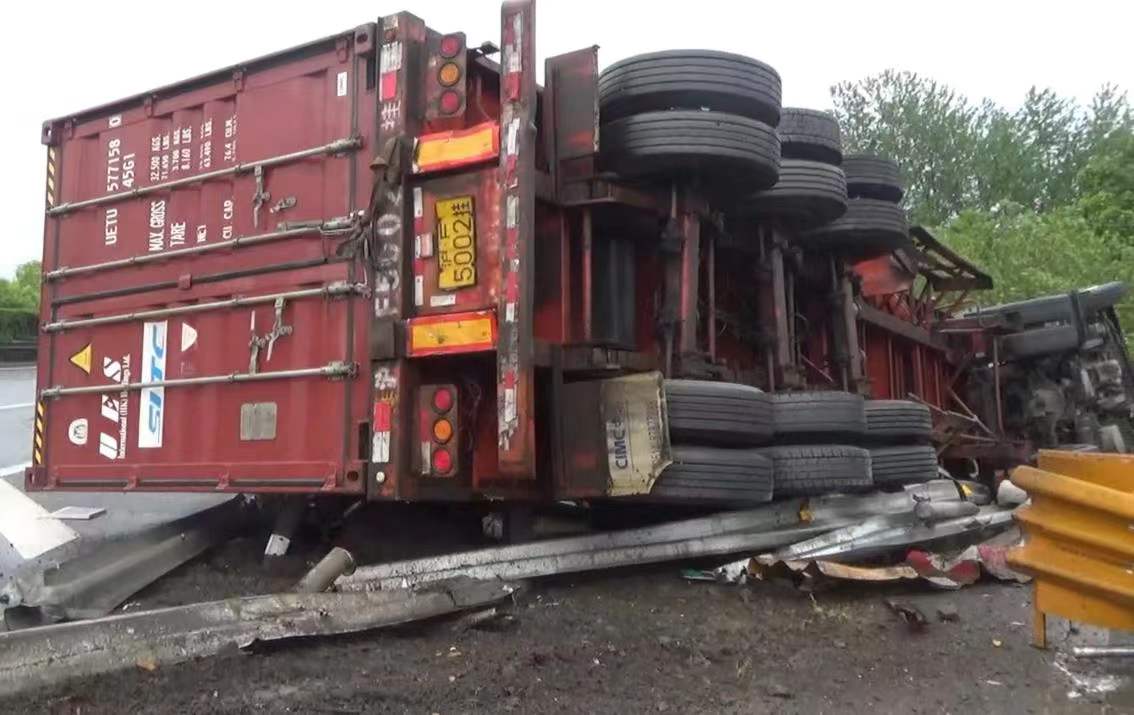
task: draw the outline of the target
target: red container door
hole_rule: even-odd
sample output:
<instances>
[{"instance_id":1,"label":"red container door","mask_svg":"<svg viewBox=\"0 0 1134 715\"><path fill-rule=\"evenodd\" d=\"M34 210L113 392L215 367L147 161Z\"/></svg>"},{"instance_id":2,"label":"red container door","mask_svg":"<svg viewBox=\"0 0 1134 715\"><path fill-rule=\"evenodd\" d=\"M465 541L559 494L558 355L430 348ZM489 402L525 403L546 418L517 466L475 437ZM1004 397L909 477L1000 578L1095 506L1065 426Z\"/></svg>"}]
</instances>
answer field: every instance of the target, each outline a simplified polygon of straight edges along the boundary
<instances>
[{"instance_id":1,"label":"red container door","mask_svg":"<svg viewBox=\"0 0 1134 715\"><path fill-rule=\"evenodd\" d=\"M370 392L366 374L369 274L350 220L369 195L370 175L363 147L374 121L374 96L366 67L372 63L372 31L365 28L51 124L46 130L55 191L48 198L44 259L45 283L39 365L39 414L31 486L38 488L101 488L257 491L362 491L366 416Z\"/></svg>"}]
</instances>

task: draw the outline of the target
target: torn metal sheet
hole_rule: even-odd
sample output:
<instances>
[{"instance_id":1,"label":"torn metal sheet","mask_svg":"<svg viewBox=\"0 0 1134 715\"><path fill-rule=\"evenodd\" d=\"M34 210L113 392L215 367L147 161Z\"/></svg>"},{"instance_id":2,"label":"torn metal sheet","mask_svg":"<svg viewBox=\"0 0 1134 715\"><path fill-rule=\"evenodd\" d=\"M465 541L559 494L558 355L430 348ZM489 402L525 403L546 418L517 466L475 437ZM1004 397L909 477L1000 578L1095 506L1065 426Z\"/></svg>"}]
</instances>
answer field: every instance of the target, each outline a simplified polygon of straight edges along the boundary
<instances>
[{"instance_id":1,"label":"torn metal sheet","mask_svg":"<svg viewBox=\"0 0 1134 715\"><path fill-rule=\"evenodd\" d=\"M789 578L795 582L797 587L805 591L817 591L833 585L833 581L847 580L863 582L890 582L902 580L915 580L919 577L916 571L907 565L902 564L890 566L853 566L830 561L778 561L767 555L750 560L748 567L750 577L759 580L769 580L777 578Z\"/></svg>"},{"instance_id":2,"label":"torn metal sheet","mask_svg":"<svg viewBox=\"0 0 1134 715\"><path fill-rule=\"evenodd\" d=\"M420 620L496 603L513 595L516 585L461 580L419 591L343 594L281 594L246 597L107 617L99 619L41 627L0 634L0 697L72 679L140 666L150 670L196 658L214 655L233 646L244 648L256 643L299 637L350 633Z\"/></svg>"},{"instance_id":3,"label":"torn metal sheet","mask_svg":"<svg viewBox=\"0 0 1134 715\"><path fill-rule=\"evenodd\" d=\"M50 513L49 517L65 521L70 520L83 521L87 521L105 514L107 509L99 507L65 506Z\"/></svg>"},{"instance_id":4,"label":"torn metal sheet","mask_svg":"<svg viewBox=\"0 0 1134 715\"><path fill-rule=\"evenodd\" d=\"M916 574L936 587L954 590L974 583L979 580L981 573L975 547L970 547L957 554L945 554L933 553L917 549L910 550L906 556L906 565L913 568Z\"/></svg>"},{"instance_id":5,"label":"torn metal sheet","mask_svg":"<svg viewBox=\"0 0 1134 715\"><path fill-rule=\"evenodd\" d=\"M903 564L891 566L860 566L850 565L829 561L817 561L813 563L816 570L825 577L844 580L882 582L917 579L918 575L916 571L908 566Z\"/></svg>"},{"instance_id":6,"label":"torn metal sheet","mask_svg":"<svg viewBox=\"0 0 1134 715\"><path fill-rule=\"evenodd\" d=\"M976 546L979 561L984 571L998 580L1025 583L1031 582L1032 577L1014 569L1009 565L1007 557L1010 550L1019 546L1023 543L1023 534L1018 526L1013 526L1006 531L991 538Z\"/></svg>"},{"instance_id":7,"label":"torn metal sheet","mask_svg":"<svg viewBox=\"0 0 1134 715\"><path fill-rule=\"evenodd\" d=\"M1012 510L989 506L982 507L977 515L945 520L930 524L924 523L911 513L875 517L781 549L773 555L776 560L806 560L829 559L844 562L868 558L908 546L981 541L1012 526Z\"/></svg>"},{"instance_id":8,"label":"torn metal sheet","mask_svg":"<svg viewBox=\"0 0 1134 715\"><path fill-rule=\"evenodd\" d=\"M205 550L230 538L239 522L239 500L231 498L224 503L170 523L156 526L120 539L100 543L93 550L67 558L53 568L18 574L5 592L8 597L7 607L21 606L40 610L42 620L53 621L82 618L96 618L109 613L133 594Z\"/></svg>"}]
</instances>

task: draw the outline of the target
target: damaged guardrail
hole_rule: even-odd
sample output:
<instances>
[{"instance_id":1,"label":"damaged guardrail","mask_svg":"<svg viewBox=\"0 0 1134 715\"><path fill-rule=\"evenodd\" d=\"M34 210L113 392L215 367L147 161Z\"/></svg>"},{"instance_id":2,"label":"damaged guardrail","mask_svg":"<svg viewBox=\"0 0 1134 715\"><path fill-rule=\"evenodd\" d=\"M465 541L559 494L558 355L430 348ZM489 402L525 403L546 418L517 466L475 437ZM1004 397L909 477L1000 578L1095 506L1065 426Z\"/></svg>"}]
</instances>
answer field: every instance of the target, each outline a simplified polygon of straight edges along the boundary
<instances>
[{"instance_id":1,"label":"damaged guardrail","mask_svg":"<svg viewBox=\"0 0 1134 715\"><path fill-rule=\"evenodd\" d=\"M210 548L230 538L240 521L240 501L233 496L224 502L165 524L157 525L107 541L99 541L95 549L67 555L52 567L16 574L6 589L3 609L19 609L20 620L40 623L83 618L95 618L107 615L132 595L170 571Z\"/></svg>"},{"instance_id":2,"label":"damaged guardrail","mask_svg":"<svg viewBox=\"0 0 1134 715\"><path fill-rule=\"evenodd\" d=\"M232 647L246 648L255 643L299 637L350 633L405 623L490 605L511 597L517 585L461 579L420 590L346 594L324 593L306 594L290 593L230 599L0 633L0 697L71 679L135 667L149 669L212 655Z\"/></svg>"},{"instance_id":3,"label":"damaged guardrail","mask_svg":"<svg viewBox=\"0 0 1134 715\"><path fill-rule=\"evenodd\" d=\"M472 551L364 567L336 580L335 585L340 591L369 591L395 589L461 576L485 579L511 580L676 560L758 552L783 547L869 518L897 514L912 514L919 504L963 501L962 492L953 481L940 480L914 486L902 492L789 500L747 510L641 528Z\"/></svg>"}]
</instances>

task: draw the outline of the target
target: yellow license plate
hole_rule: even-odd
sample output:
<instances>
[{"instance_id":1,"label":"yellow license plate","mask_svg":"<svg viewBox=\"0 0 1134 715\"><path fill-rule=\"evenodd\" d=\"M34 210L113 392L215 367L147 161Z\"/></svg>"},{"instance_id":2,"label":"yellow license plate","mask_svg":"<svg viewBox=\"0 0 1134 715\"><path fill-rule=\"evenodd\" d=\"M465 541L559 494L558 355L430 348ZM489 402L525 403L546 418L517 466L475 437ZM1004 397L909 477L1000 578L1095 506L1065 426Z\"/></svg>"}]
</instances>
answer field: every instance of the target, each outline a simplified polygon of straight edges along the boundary
<instances>
[{"instance_id":1,"label":"yellow license plate","mask_svg":"<svg viewBox=\"0 0 1134 715\"><path fill-rule=\"evenodd\" d=\"M438 287L443 290L453 290L476 285L476 254L474 202L472 195L436 201L437 233Z\"/></svg>"}]
</instances>

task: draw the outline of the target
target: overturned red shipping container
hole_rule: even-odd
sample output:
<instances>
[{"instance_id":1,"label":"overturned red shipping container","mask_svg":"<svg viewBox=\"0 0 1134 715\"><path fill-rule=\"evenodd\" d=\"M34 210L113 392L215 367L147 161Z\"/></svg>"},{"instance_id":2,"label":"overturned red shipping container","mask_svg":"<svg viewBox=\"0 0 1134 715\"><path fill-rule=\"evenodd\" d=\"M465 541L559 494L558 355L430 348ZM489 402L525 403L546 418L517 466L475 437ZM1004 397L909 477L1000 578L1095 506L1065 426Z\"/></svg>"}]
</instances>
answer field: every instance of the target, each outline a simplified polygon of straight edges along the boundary
<instances>
[{"instance_id":1,"label":"overturned red shipping container","mask_svg":"<svg viewBox=\"0 0 1134 715\"><path fill-rule=\"evenodd\" d=\"M745 216L727 190L750 179L771 187L779 167L779 76L762 62L707 51L704 62L742 65L756 79L755 116L720 121L768 140L761 155L745 143L738 164L693 158L689 173L638 174L629 153L635 88L629 81L619 104L604 105L595 47L547 59L543 87L536 84L534 1L515 0L502 8L500 43L470 46L464 33L434 31L409 12L391 15L322 40L43 124L48 160L37 410L28 488L345 494L377 499L579 498L646 494L670 457L662 377L741 382L768 390L837 389L878 397L917 397L943 410L959 399L968 353L933 330L938 320L990 280L923 232L902 233L903 255L888 245L868 257L809 252L793 219ZM713 136L721 113L659 113ZM1020 450L997 443L987 456L1011 462Z\"/></svg>"}]
</instances>

